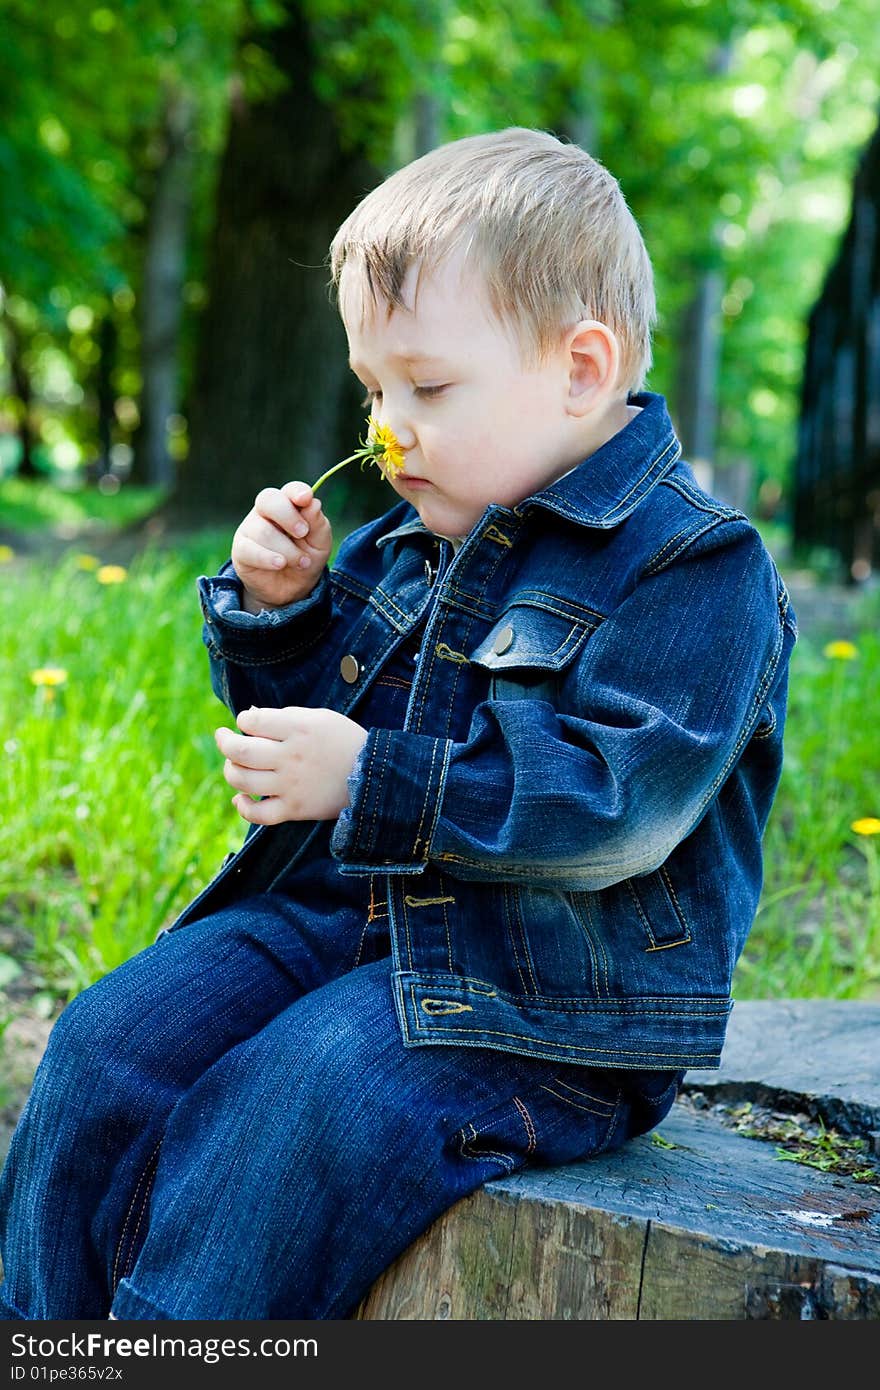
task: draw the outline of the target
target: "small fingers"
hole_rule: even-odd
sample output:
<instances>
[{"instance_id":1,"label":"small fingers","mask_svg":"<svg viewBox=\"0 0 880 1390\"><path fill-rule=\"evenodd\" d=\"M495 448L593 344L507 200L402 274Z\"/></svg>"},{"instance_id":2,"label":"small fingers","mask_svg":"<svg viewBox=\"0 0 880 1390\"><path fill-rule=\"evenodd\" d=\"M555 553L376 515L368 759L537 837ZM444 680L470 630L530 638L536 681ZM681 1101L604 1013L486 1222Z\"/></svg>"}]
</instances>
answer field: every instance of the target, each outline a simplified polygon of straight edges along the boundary
<instances>
[{"instance_id":1,"label":"small fingers","mask_svg":"<svg viewBox=\"0 0 880 1390\"><path fill-rule=\"evenodd\" d=\"M286 536L292 538L301 538L308 533L309 523L284 491L276 488L265 488L257 495L253 508L256 517L280 530Z\"/></svg>"},{"instance_id":2,"label":"small fingers","mask_svg":"<svg viewBox=\"0 0 880 1390\"><path fill-rule=\"evenodd\" d=\"M282 800L278 797L267 797L259 801L252 801L245 793L239 793L232 799L232 803L241 817L252 824L261 825L276 825L290 818L284 807Z\"/></svg>"},{"instance_id":3,"label":"small fingers","mask_svg":"<svg viewBox=\"0 0 880 1390\"><path fill-rule=\"evenodd\" d=\"M277 774L273 771L258 771L245 767L226 759L223 768L223 775L228 784L241 793L251 796L271 796L277 793L278 787Z\"/></svg>"},{"instance_id":4,"label":"small fingers","mask_svg":"<svg viewBox=\"0 0 880 1390\"><path fill-rule=\"evenodd\" d=\"M306 509L312 506L314 510L321 507L320 499L316 498L309 484L299 481L291 481L284 484L280 491L296 508Z\"/></svg>"},{"instance_id":5,"label":"small fingers","mask_svg":"<svg viewBox=\"0 0 880 1390\"><path fill-rule=\"evenodd\" d=\"M278 754L277 742L263 738L241 735L223 727L215 729L215 740L220 751L229 761L243 768L266 771L274 768L277 764Z\"/></svg>"},{"instance_id":6,"label":"small fingers","mask_svg":"<svg viewBox=\"0 0 880 1390\"><path fill-rule=\"evenodd\" d=\"M296 482L285 484L281 491L297 509L300 523L305 525L309 531L329 529L329 523L323 512L322 500L314 495L306 484ZM304 535L307 533L301 530L297 534Z\"/></svg>"},{"instance_id":7,"label":"small fingers","mask_svg":"<svg viewBox=\"0 0 880 1390\"><path fill-rule=\"evenodd\" d=\"M242 534L236 538L234 549L234 561L239 569L251 568L255 570L281 570L288 562L288 558L282 551L280 544L273 548L268 547L248 536ZM280 533L276 533L280 540Z\"/></svg>"},{"instance_id":8,"label":"small fingers","mask_svg":"<svg viewBox=\"0 0 880 1390\"><path fill-rule=\"evenodd\" d=\"M282 741L297 733L303 734L307 732L306 719L297 707L267 708L252 707L240 711L237 717L238 726L251 739L256 735L265 740Z\"/></svg>"},{"instance_id":9,"label":"small fingers","mask_svg":"<svg viewBox=\"0 0 880 1390\"><path fill-rule=\"evenodd\" d=\"M253 563L258 568L280 569L285 566L307 568L313 564L312 554L307 553L306 542L300 540L298 544L277 527L255 515L247 527L242 529L236 538L233 557L242 565Z\"/></svg>"}]
</instances>

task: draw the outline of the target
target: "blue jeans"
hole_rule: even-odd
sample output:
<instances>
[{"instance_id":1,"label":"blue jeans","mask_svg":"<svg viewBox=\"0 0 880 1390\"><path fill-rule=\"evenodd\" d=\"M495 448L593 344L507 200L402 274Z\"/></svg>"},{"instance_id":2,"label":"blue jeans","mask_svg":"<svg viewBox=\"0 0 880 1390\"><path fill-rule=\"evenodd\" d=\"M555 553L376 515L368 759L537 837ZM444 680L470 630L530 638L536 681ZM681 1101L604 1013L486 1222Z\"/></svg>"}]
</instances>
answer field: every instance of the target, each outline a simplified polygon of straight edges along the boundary
<instances>
[{"instance_id":1,"label":"blue jeans","mask_svg":"<svg viewBox=\"0 0 880 1390\"><path fill-rule=\"evenodd\" d=\"M72 1000L54 1026L0 1178L0 1230L5 1279L0 1291L0 1316L12 1319L139 1319L340 1319L351 1315L378 1275L445 1210L486 1181L531 1164L560 1164L613 1148L658 1123L672 1103L681 1073L598 1071L479 1047L403 1045L392 1001L390 945L381 918L364 926L364 912L316 913L281 895L265 895L167 934Z\"/></svg>"}]
</instances>

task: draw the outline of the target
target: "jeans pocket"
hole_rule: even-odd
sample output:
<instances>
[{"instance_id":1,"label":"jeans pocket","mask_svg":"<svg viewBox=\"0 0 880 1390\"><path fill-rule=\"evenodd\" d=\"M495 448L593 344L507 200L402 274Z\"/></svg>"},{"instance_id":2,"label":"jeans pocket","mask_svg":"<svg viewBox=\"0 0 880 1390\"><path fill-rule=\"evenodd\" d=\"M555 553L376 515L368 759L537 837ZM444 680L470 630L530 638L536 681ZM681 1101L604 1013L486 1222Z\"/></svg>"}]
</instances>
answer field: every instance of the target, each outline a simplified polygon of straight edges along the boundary
<instances>
[{"instance_id":1,"label":"jeans pocket","mask_svg":"<svg viewBox=\"0 0 880 1390\"><path fill-rule=\"evenodd\" d=\"M676 1099L685 1071L660 1071L651 1073L635 1073L625 1088L628 1100L627 1109L628 1113L625 1138L631 1138L649 1132L658 1126L668 1113Z\"/></svg>"},{"instance_id":2,"label":"jeans pocket","mask_svg":"<svg viewBox=\"0 0 880 1390\"><path fill-rule=\"evenodd\" d=\"M585 1069L566 1067L557 1071L537 1088L536 1119L544 1132L538 1161L546 1163L566 1163L593 1156L615 1147L626 1113L626 1104L622 1090L613 1075L599 1076Z\"/></svg>"},{"instance_id":3,"label":"jeans pocket","mask_svg":"<svg viewBox=\"0 0 880 1390\"><path fill-rule=\"evenodd\" d=\"M559 1165L585 1158L616 1146L616 1135L624 1129L627 1108L621 1090L612 1079L595 1080L595 1074L583 1070L583 1075L572 1076L575 1067L548 1068L543 1076L520 1085L515 1093L500 1103L474 1116L453 1135L455 1149L461 1159L486 1165L486 1178L510 1173L528 1165Z\"/></svg>"}]
</instances>

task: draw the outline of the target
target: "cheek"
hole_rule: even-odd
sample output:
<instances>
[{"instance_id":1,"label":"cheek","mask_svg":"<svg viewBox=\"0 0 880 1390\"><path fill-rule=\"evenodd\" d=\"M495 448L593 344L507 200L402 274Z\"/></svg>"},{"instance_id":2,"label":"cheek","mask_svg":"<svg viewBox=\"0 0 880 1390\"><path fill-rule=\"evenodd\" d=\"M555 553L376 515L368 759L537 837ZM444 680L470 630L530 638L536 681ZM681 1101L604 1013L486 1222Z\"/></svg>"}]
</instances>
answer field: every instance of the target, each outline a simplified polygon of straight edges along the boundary
<instances>
[{"instance_id":1,"label":"cheek","mask_svg":"<svg viewBox=\"0 0 880 1390\"><path fill-rule=\"evenodd\" d=\"M441 421L432 422L419 430L419 442L426 458L447 473L456 473L472 468L474 461L481 456L491 435L490 422L482 418L473 417L465 413L453 415L447 411Z\"/></svg>"},{"instance_id":2,"label":"cheek","mask_svg":"<svg viewBox=\"0 0 880 1390\"><path fill-rule=\"evenodd\" d=\"M515 389L510 394L510 408L507 415L514 428L546 428L559 404L557 383L548 381L544 375L527 375L519 379Z\"/></svg>"},{"instance_id":3,"label":"cheek","mask_svg":"<svg viewBox=\"0 0 880 1390\"><path fill-rule=\"evenodd\" d=\"M455 480L455 486L470 495L479 496L488 488L493 490L499 476L503 476L505 450L496 430L492 428L491 422L480 422L454 440L446 440L442 457L444 461L443 474L451 480Z\"/></svg>"}]
</instances>

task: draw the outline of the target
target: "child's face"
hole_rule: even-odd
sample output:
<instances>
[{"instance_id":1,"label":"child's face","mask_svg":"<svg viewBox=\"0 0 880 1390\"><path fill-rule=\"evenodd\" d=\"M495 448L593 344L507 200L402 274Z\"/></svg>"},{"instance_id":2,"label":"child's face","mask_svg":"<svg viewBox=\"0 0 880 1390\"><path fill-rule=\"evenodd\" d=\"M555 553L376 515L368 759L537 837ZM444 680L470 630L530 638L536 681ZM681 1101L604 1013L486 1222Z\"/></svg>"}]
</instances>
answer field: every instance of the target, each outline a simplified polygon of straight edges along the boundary
<instances>
[{"instance_id":1,"label":"child's face","mask_svg":"<svg viewBox=\"0 0 880 1390\"><path fill-rule=\"evenodd\" d=\"M393 430L405 452L404 472L390 480L393 489L415 507L428 529L448 535L466 535L491 502L511 507L579 462L566 407L571 359L563 346L538 366L525 365L513 333L500 325L485 301L480 280L462 268L460 257L450 257L431 273L423 272L415 299L416 271L412 266L402 289L404 306L387 314L384 305L369 313L362 324L347 324L351 366L371 395L373 416Z\"/></svg>"}]
</instances>

